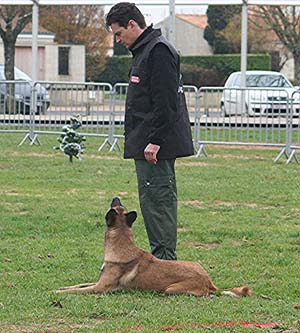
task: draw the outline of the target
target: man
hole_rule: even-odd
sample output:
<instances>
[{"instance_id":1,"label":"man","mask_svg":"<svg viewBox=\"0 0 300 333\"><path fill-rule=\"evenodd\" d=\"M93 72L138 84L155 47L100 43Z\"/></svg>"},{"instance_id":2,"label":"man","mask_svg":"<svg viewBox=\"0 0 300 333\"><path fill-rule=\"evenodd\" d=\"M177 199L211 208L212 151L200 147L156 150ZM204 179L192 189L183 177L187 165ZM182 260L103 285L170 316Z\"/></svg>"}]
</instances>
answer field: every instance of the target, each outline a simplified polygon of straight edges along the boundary
<instances>
[{"instance_id":1,"label":"man","mask_svg":"<svg viewBox=\"0 0 300 333\"><path fill-rule=\"evenodd\" d=\"M124 158L134 158L138 183L140 205L150 244L152 254L161 259L176 260L177 222L177 192L174 166L176 157L190 156L194 153L190 125L182 85L180 81L180 62L178 53L172 45L161 35L161 31L150 26L147 29L144 17L138 8L133 3L121 2L112 7L106 18L106 26L110 27L115 36L117 42L129 49L133 56L126 101L125 124L125 139Z\"/></svg>"}]
</instances>

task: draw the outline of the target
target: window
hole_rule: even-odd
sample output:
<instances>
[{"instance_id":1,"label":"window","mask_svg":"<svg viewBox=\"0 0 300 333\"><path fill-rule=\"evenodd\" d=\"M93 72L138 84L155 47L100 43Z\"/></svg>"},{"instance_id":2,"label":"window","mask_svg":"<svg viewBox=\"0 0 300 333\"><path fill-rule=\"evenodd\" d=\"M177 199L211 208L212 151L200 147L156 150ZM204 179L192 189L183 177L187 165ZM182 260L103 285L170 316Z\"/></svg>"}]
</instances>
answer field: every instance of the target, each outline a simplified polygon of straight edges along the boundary
<instances>
[{"instance_id":1,"label":"window","mask_svg":"<svg viewBox=\"0 0 300 333\"><path fill-rule=\"evenodd\" d=\"M70 48L68 47L59 47L58 58L58 74L61 75L69 75L69 60Z\"/></svg>"}]
</instances>

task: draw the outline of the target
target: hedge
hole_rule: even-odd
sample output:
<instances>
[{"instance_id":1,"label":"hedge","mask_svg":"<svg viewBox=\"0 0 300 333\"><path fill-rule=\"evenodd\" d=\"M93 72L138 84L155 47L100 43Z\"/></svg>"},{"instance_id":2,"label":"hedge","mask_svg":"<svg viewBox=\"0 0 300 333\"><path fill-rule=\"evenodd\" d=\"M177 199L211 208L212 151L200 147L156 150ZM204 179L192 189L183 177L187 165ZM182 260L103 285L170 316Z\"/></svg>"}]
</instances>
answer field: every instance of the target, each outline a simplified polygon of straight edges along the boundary
<instances>
[{"instance_id":1,"label":"hedge","mask_svg":"<svg viewBox=\"0 0 300 333\"><path fill-rule=\"evenodd\" d=\"M100 74L99 79L100 82L108 82L112 84L119 83L127 83L128 81L129 73L131 66L131 56L115 56L107 58L106 65L104 71Z\"/></svg>"},{"instance_id":2,"label":"hedge","mask_svg":"<svg viewBox=\"0 0 300 333\"><path fill-rule=\"evenodd\" d=\"M238 54L229 55L194 56L181 56L181 71L182 71L185 84L192 84L198 86L218 86L222 85L227 77L233 72L240 70L241 56ZM112 84L119 82L128 82L128 76L131 64L131 56L115 56L107 58L105 70L100 74L99 79L100 82L109 82ZM257 54L259 55L248 54L247 61L247 68L250 70L254 69L259 70L271 70L271 57L267 54Z\"/></svg>"}]
</instances>

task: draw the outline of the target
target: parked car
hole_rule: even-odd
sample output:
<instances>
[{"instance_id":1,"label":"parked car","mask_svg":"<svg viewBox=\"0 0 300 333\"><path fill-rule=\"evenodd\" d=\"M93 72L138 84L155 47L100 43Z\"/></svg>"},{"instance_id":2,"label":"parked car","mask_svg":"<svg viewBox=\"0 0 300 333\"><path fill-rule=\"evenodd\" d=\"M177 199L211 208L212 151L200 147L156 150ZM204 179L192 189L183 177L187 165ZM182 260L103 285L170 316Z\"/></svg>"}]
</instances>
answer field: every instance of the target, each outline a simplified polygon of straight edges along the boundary
<instances>
[{"instance_id":1,"label":"parked car","mask_svg":"<svg viewBox=\"0 0 300 333\"><path fill-rule=\"evenodd\" d=\"M233 72L228 78L225 84L220 106L222 114L226 116L233 115L247 114L251 116L258 115L277 115L286 114L291 106L294 114L299 114L300 108L300 91L295 88L291 83L283 74L273 71L246 71L246 88L241 88L241 72Z\"/></svg>"},{"instance_id":2,"label":"parked car","mask_svg":"<svg viewBox=\"0 0 300 333\"><path fill-rule=\"evenodd\" d=\"M4 65L0 65L0 104L1 110L4 110L4 113L14 113L29 114L30 112L32 91L33 87L33 82L31 78L25 73L19 69L15 67L15 83L2 82L6 81L4 69ZM50 99L48 91L40 84L35 84L37 100L36 103L37 103L36 114L44 113L50 105Z\"/></svg>"}]
</instances>

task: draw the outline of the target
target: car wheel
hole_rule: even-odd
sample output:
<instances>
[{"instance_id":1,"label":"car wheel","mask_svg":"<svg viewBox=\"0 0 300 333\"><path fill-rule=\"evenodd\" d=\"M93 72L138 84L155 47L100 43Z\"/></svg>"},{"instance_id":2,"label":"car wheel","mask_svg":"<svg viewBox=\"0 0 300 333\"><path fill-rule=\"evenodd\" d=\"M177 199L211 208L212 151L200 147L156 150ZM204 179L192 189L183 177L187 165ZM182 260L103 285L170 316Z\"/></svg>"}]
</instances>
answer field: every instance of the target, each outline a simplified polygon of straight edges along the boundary
<instances>
[{"instance_id":1,"label":"car wheel","mask_svg":"<svg viewBox=\"0 0 300 333\"><path fill-rule=\"evenodd\" d=\"M36 115L37 113L37 115L42 114L44 115L44 113L45 115L48 108L49 108L50 104L49 102L44 102L42 105L37 107Z\"/></svg>"},{"instance_id":2,"label":"car wheel","mask_svg":"<svg viewBox=\"0 0 300 333\"><path fill-rule=\"evenodd\" d=\"M246 105L245 103L245 115L247 115L249 117L253 117L255 116L255 112L251 110L253 109L251 108L249 108L247 103Z\"/></svg>"},{"instance_id":3,"label":"car wheel","mask_svg":"<svg viewBox=\"0 0 300 333\"><path fill-rule=\"evenodd\" d=\"M5 114L9 112L7 112L6 103L4 103L0 105L0 114Z\"/></svg>"},{"instance_id":4,"label":"car wheel","mask_svg":"<svg viewBox=\"0 0 300 333\"><path fill-rule=\"evenodd\" d=\"M224 103L220 103L222 104L220 106L221 116L228 117L229 115L226 110L225 107Z\"/></svg>"}]
</instances>

